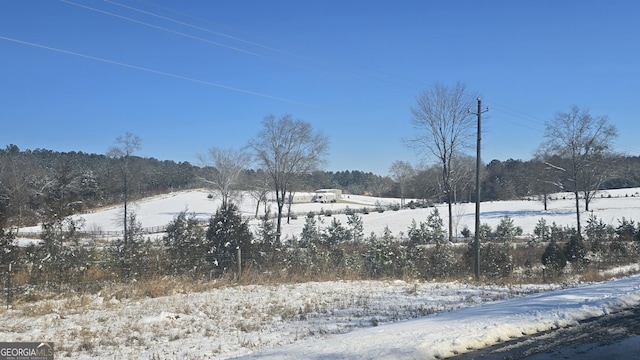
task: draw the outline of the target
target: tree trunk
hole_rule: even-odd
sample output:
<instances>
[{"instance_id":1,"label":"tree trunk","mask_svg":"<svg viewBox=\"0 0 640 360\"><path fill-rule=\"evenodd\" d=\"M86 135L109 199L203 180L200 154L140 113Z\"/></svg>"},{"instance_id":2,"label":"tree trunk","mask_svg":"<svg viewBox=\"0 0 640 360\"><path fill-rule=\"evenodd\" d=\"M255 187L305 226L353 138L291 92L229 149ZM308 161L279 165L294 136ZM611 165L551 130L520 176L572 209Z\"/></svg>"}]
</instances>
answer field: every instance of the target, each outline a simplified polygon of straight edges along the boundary
<instances>
[{"instance_id":1,"label":"tree trunk","mask_svg":"<svg viewBox=\"0 0 640 360\"><path fill-rule=\"evenodd\" d=\"M276 235L276 239L278 242L280 241L281 233L282 216L283 212L284 202L284 198L286 194L286 191L276 191L276 197L278 212L277 218Z\"/></svg>"},{"instance_id":2,"label":"tree trunk","mask_svg":"<svg viewBox=\"0 0 640 360\"><path fill-rule=\"evenodd\" d=\"M576 212L577 222L577 234L580 239L581 237L581 233L580 214L579 196L579 192L578 191L574 191L575 199Z\"/></svg>"},{"instance_id":3,"label":"tree trunk","mask_svg":"<svg viewBox=\"0 0 640 360\"><path fill-rule=\"evenodd\" d=\"M449 223L448 227L449 233L449 242L453 242L453 221L452 200L452 194L451 190L449 190L448 199L448 211Z\"/></svg>"}]
</instances>

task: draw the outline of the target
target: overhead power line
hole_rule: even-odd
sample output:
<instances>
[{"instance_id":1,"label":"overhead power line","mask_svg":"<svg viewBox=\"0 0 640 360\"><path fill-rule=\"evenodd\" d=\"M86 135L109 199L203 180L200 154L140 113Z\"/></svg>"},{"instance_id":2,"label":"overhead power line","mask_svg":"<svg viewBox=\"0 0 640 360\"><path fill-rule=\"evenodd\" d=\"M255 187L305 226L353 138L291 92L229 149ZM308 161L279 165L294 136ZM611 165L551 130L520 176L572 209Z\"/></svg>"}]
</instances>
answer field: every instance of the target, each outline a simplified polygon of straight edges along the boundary
<instances>
[{"instance_id":1,"label":"overhead power line","mask_svg":"<svg viewBox=\"0 0 640 360\"><path fill-rule=\"evenodd\" d=\"M174 78L183 80L233 91L271 99L311 107L318 108L319 106L290 99L266 94L253 91L230 86L208 81L161 71L134 65L112 60L84 54L30 42L3 36L0 36L0 39L47 50L97 61L146 72Z\"/></svg>"},{"instance_id":2,"label":"overhead power line","mask_svg":"<svg viewBox=\"0 0 640 360\"><path fill-rule=\"evenodd\" d=\"M302 65L271 56L265 55L252 51L214 41L146 22L67 0L58 0L64 3L113 17L177 35L201 42L235 51L248 55L308 71L324 75L349 81L353 81L353 79L342 76L336 73L325 70L327 67L323 65L324 69L320 69ZM177 20L139 9L111 1L104 0L106 2L112 4L147 15L189 27L250 45L254 46L281 54L316 63L323 64L312 58L297 55L293 53L260 44L255 42L218 32L202 27ZM407 85L396 82L383 79L363 73L356 72L351 70L344 70L348 73L355 76L369 79L389 85L399 86L404 88ZM384 86L376 85L376 87L399 93L403 92ZM370 82L365 84L371 86Z\"/></svg>"}]
</instances>

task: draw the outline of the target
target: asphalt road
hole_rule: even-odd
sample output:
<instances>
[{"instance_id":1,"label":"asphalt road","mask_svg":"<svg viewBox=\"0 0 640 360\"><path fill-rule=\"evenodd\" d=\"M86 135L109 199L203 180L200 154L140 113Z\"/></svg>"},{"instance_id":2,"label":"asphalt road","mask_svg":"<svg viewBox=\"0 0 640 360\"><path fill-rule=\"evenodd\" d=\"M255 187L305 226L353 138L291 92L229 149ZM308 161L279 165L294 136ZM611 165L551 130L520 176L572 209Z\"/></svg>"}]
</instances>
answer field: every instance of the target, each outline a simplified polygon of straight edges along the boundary
<instances>
[{"instance_id":1,"label":"asphalt road","mask_svg":"<svg viewBox=\"0 0 640 360\"><path fill-rule=\"evenodd\" d=\"M451 359L461 360L480 359L526 359L530 360L551 359L605 359L609 360L622 359L640 359L640 306L611 314L583 321L574 326L552 330L505 342L489 347L457 356Z\"/></svg>"}]
</instances>

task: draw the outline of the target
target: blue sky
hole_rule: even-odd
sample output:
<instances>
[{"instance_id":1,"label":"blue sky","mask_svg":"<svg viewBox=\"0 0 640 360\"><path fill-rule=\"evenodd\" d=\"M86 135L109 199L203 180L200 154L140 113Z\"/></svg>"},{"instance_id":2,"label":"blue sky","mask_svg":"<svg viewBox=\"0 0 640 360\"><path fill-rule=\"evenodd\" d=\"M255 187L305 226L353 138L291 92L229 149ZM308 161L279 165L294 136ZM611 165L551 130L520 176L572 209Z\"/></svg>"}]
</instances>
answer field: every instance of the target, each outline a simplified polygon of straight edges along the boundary
<instances>
[{"instance_id":1,"label":"blue sky","mask_svg":"<svg viewBox=\"0 0 640 360\"><path fill-rule=\"evenodd\" d=\"M614 145L616 150L631 155L640 155L637 139L640 128L640 1L403 1L347 0L299 1L198 0L186 1L150 0L71 0L67 1L5 0L0 1L0 146L15 144L21 148L106 153L117 136L129 131L143 138L142 156L197 163L197 156L212 146L240 148L259 132L264 116L289 114L308 122L328 136L331 142L326 170L361 170L386 175L393 160L402 160L416 164L423 160L402 142L412 134L410 109L419 93L437 81L451 86L460 81L479 94L490 111L483 115L483 160L529 159L543 139L544 122L574 105L589 108L593 115L607 115L620 134Z\"/></svg>"}]
</instances>

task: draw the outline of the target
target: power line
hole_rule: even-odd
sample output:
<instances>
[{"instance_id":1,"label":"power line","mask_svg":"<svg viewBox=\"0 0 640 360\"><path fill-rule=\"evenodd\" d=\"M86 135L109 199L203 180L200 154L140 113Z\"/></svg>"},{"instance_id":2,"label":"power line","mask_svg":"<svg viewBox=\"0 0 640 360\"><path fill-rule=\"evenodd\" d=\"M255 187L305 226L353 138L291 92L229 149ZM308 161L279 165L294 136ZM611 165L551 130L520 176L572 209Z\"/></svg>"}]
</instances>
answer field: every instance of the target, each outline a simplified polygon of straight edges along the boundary
<instances>
[{"instance_id":1,"label":"power line","mask_svg":"<svg viewBox=\"0 0 640 360\"><path fill-rule=\"evenodd\" d=\"M228 45L188 34L131 18L103 10L80 4L67 0L58 0L64 3L107 15L138 24L167 32L198 41L225 48L252 56L268 60L312 72L319 73L323 75L350 81L354 80L320 69L316 69L294 63L270 56L264 55L237 47ZM187 26L238 41L282 54L287 55L305 60L312 61L312 59L295 55L295 54L249 41L222 33L213 31L208 29L176 20L135 8L105 0L106 2L149 15L165 20L171 21L178 24ZM374 77L370 75L347 70L350 74L374 80L392 85L404 86L404 84ZM407 94L387 87L376 85L379 88L404 94Z\"/></svg>"},{"instance_id":2,"label":"power line","mask_svg":"<svg viewBox=\"0 0 640 360\"><path fill-rule=\"evenodd\" d=\"M138 66L116 61L93 56L48 46L7 37L0 36L0 39L12 42L65 54L102 62L142 71L179 79L233 91L252 95L271 99L310 107L319 108L319 106L290 99L266 94L234 87L212 82L184 76Z\"/></svg>"},{"instance_id":3,"label":"power line","mask_svg":"<svg viewBox=\"0 0 640 360\"><path fill-rule=\"evenodd\" d=\"M84 5L76 3L66 0L58 0L68 4L104 14L115 17L142 25L158 29L164 31L199 41L205 42L213 45L244 53L250 55L260 57L266 57L266 56L239 48L216 42L184 33L148 23L113 13Z\"/></svg>"}]
</instances>

